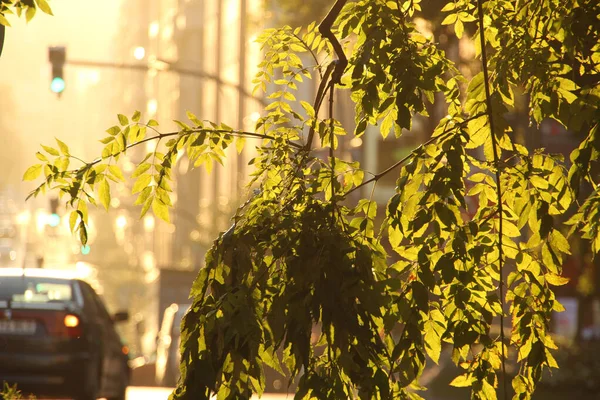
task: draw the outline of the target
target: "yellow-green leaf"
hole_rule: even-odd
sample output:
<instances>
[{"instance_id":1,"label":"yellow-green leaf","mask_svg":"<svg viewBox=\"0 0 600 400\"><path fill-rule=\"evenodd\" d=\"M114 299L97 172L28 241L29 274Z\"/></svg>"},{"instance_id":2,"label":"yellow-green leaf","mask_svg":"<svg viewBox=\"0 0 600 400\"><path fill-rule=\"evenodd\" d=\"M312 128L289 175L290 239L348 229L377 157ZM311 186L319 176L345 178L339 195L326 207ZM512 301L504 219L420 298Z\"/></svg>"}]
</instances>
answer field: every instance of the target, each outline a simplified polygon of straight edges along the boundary
<instances>
[{"instance_id":1,"label":"yellow-green leaf","mask_svg":"<svg viewBox=\"0 0 600 400\"><path fill-rule=\"evenodd\" d=\"M570 254L570 248L569 244L567 240L562 234L561 232L557 230L553 230L550 235L550 243L553 249L556 250L560 251L564 253Z\"/></svg>"},{"instance_id":2,"label":"yellow-green leaf","mask_svg":"<svg viewBox=\"0 0 600 400\"><path fill-rule=\"evenodd\" d=\"M109 168L110 173L119 180L122 181L126 180L125 179L121 170L117 165L110 165Z\"/></svg>"},{"instance_id":3,"label":"yellow-green leaf","mask_svg":"<svg viewBox=\"0 0 600 400\"><path fill-rule=\"evenodd\" d=\"M127 117L126 116L122 114L117 114L119 122L122 126L125 126L129 124L129 121Z\"/></svg>"},{"instance_id":4,"label":"yellow-green leaf","mask_svg":"<svg viewBox=\"0 0 600 400\"><path fill-rule=\"evenodd\" d=\"M47 4L47 0L36 0L36 2L39 8L45 13L49 15L53 15L52 11L48 3Z\"/></svg>"},{"instance_id":5,"label":"yellow-green leaf","mask_svg":"<svg viewBox=\"0 0 600 400\"><path fill-rule=\"evenodd\" d=\"M77 222L80 217L78 211L74 210L72 211L71 212L69 218L69 224L71 232L74 233L75 228L77 224Z\"/></svg>"},{"instance_id":6,"label":"yellow-green leaf","mask_svg":"<svg viewBox=\"0 0 600 400\"><path fill-rule=\"evenodd\" d=\"M167 205L163 204L162 202L155 198L152 204L152 209L154 214L158 217L164 221L168 223L170 222L169 218L169 214Z\"/></svg>"},{"instance_id":7,"label":"yellow-green leaf","mask_svg":"<svg viewBox=\"0 0 600 400\"><path fill-rule=\"evenodd\" d=\"M37 164L28 168L24 174L23 179L25 181L29 181L37 179L41 173L42 169L42 164Z\"/></svg>"},{"instance_id":8,"label":"yellow-green leaf","mask_svg":"<svg viewBox=\"0 0 600 400\"><path fill-rule=\"evenodd\" d=\"M49 146L41 145L41 146L45 151L51 155L55 156L59 156L61 154L57 150Z\"/></svg>"},{"instance_id":9,"label":"yellow-green leaf","mask_svg":"<svg viewBox=\"0 0 600 400\"><path fill-rule=\"evenodd\" d=\"M55 138L61 152L65 155L69 155L69 149L67 145L63 142L57 138Z\"/></svg>"},{"instance_id":10,"label":"yellow-green leaf","mask_svg":"<svg viewBox=\"0 0 600 400\"><path fill-rule=\"evenodd\" d=\"M464 27L463 22L459 19L458 19L455 24L454 27L456 35L459 39L462 38L464 31Z\"/></svg>"},{"instance_id":11,"label":"yellow-green leaf","mask_svg":"<svg viewBox=\"0 0 600 400\"><path fill-rule=\"evenodd\" d=\"M11 26L7 19L2 15L0 15L0 24L5 26L9 27Z\"/></svg>"},{"instance_id":12,"label":"yellow-green leaf","mask_svg":"<svg viewBox=\"0 0 600 400\"><path fill-rule=\"evenodd\" d=\"M245 144L245 138L241 137L237 137L235 145L236 145L236 149L239 155L242 152Z\"/></svg>"},{"instance_id":13,"label":"yellow-green leaf","mask_svg":"<svg viewBox=\"0 0 600 400\"><path fill-rule=\"evenodd\" d=\"M140 111L136 110L132 116L131 118L133 122L139 122L141 114Z\"/></svg>"},{"instance_id":14,"label":"yellow-green leaf","mask_svg":"<svg viewBox=\"0 0 600 400\"><path fill-rule=\"evenodd\" d=\"M147 174L142 174L137 180L134 185L132 189L132 195L141 191L149 185L152 179L151 175Z\"/></svg>"},{"instance_id":15,"label":"yellow-green leaf","mask_svg":"<svg viewBox=\"0 0 600 400\"><path fill-rule=\"evenodd\" d=\"M464 374L457 377L452 381L450 383L451 386L458 387L471 387L474 380L473 377L468 376L467 374Z\"/></svg>"},{"instance_id":16,"label":"yellow-green leaf","mask_svg":"<svg viewBox=\"0 0 600 400\"><path fill-rule=\"evenodd\" d=\"M566 284L569 282L569 278L564 277L557 275L553 273L546 273L545 276L546 281L550 284L554 286L561 286Z\"/></svg>"},{"instance_id":17,"label":"yellow-green leaf","mask_svg":"<svg viewBox=\"0 0 600 400\"><path fill-rule=\"evenodd\" d=\"M99 191L99 196L101 204L103 205L106 210L108 210L110 205L110 187L108 181L104 178L100 184Z\"/></svg>"}]
</instances>

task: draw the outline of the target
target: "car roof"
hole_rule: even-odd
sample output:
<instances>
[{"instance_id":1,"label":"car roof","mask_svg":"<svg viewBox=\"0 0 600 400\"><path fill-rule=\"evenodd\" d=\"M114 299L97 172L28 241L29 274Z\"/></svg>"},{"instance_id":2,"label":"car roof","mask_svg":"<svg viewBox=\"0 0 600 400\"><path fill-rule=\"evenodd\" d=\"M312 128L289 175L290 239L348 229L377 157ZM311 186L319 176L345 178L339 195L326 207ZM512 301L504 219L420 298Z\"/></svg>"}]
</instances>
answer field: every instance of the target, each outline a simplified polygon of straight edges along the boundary
<instances>
[{"instance_id":1,"label":"car roof","mask_svg":"<svg viewBox=\"0 0 600 400\"><path fill-rule=\"evenodd\" d=\"M0 268L0 277L15 277L13 276L22 277L20 276L39 278L49 278L63 280L69 280L82 279L83 277L81 273L77 271L71 270L50 269L38 268Z\"/></svg>"}]
</instances>

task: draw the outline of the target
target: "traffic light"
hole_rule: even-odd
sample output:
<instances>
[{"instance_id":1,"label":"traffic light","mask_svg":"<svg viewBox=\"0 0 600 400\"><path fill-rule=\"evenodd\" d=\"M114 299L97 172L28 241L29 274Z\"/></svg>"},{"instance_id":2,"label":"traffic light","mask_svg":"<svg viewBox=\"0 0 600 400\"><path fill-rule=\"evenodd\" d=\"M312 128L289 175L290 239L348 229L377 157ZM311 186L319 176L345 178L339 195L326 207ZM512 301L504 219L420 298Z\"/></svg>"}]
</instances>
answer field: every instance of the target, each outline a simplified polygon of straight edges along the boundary
<instances>
[{"instance_id":1,"label":"traffic light","mask_svg":"<svg viewBox=\"0 0 600 400\"><path fill-rule=\"evenodd\" d=\"M63 70L64 64L66 60L66 48L63 46L57 46L53 47L49 47L49 60L52 66L52 79L50 85L51 91L59 95L64 91L66 85L64 79Z\"/></svg>"},{"instance_id":2,"label":"traffic light","mask_svg":"<svg viewBox=\"0 0 600 400\"><path fill-rule=\"evenodd\" d=\"M51 198L50 201L50 210L51 214L49 216L47 221L49 226L52 227L57 227L60 223L60 217L58 213L59 202L58 198Z\"/></svg>"}]
</instances>

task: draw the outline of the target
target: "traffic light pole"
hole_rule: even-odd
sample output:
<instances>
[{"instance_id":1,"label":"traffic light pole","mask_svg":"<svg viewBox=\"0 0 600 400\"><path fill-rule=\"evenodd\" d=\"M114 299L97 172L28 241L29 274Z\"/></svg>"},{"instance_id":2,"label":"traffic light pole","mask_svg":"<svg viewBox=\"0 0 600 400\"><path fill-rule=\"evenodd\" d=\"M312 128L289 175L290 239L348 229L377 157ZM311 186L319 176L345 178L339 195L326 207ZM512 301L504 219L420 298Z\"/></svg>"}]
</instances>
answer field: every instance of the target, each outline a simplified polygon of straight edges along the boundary
<instances>
[{"instance_id":1,"label":"traffic light pole","mask_svg":"<svg viewBox=\"0 0 600 400\"><path fill-rule=\"evenodd\" d=\"M65 65L95 68L124 69L146 71L153 69L162 72L173 72L185 76L189 76L201 79L207 79L216 82L217 84L235 89L243 96L254 100L258 102L262 105L266 105L265 100L253 96L249 93L240 85L235 83L224 81L217 75L207 73L195 70L183 68L174 63L170 63L163 60L156 60L160 67L155 67L145 64L122 63L106 62L79 60L74 60L66 59Z\"/></svg>"},{"instance_id":2,"label":"traffic light pole","mask_svg":"<svg viewBox=\"0 0 600 400\"><path fill-rule=\"evenodd\" d=\"M0 24L0 56L1 56L3 48L5 37L5 26L2 24Z\"/></svg>"}]
</instances>

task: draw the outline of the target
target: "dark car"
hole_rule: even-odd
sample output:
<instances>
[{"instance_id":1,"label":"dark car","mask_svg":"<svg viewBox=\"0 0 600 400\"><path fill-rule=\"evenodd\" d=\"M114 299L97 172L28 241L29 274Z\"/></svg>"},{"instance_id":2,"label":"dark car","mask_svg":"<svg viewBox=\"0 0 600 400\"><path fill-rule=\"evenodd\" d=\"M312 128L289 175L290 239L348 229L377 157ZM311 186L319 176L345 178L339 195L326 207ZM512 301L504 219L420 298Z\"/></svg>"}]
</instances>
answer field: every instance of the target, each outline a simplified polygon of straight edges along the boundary
<instances>
[{"instance_id":1,"label":"dark car","mask_svg":"<svg viewBox=\"0 0 600 400\"><path fill-rule=\"evenodd\" d=\"M114 327L114 322L127 320L127 313L120 313L110 316L102 301L90 285L79 279L67 277L60 271L52 271L41 269L23 269L1 268L0 273L0 385L3 381L16 385L21 391L41 396L66 397L82 400L89 400L101 397L113 400L124 400L129 378L128 353Z\"/></svg>"},{"instance_id":2,"label":"dark car","mask_svg":"<svg viewBox=\"0 0 600 400\"><path fill-rule=\"evenodd\" d=\"M161 386L175 387L179 378L179 369L180 357L179 348L181 339L180 334L180 326L184 315L189 310L190 304L173 304L165 309L161 326L157 339L156 370L155 375L157 384Z\"/></svg>"}]
</instances>

